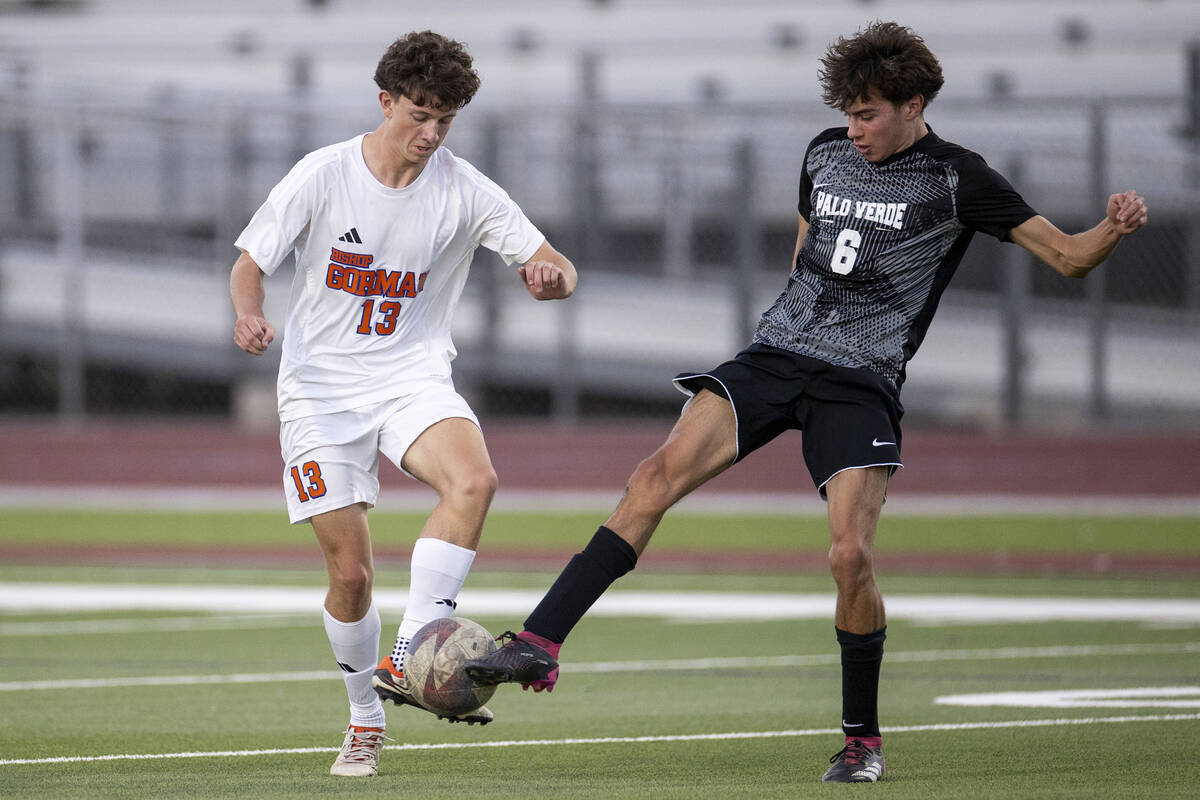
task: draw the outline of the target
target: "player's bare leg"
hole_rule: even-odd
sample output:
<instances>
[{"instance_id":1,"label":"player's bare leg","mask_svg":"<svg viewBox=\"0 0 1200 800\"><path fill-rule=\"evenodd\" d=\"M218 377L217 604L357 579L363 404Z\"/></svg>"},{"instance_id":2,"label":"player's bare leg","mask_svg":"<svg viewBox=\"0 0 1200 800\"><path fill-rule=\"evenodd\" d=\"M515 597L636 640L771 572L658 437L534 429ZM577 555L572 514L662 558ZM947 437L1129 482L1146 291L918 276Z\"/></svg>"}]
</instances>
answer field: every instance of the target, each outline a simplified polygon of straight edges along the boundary
<instances>
[{"instance_id":1,"label":"player's bare leg","mask_svg":"<svg viewBox=\"0 0 1200 800\"><path fill-rule=\"evenodd\" d=\"M688 494L731 466L737 453L735 417L729 399L702 388L686 405L664 444L650 456L641 462L628 480L625 493L605 525L627 542L640 557L667 510Z\"/></svg>"},{"instance_id":2,"label":"player's bare leg","mask_svg":"<svg viewBox=\"0 0 1200 800\"><path fill-rule=\"evenodd\" d=\"M832 765L822 778L828 782L873 782L882 777L885 769L877 711L879 673L886 630L886 617L874 570L874 538L888 478L887 467L844 470L826 484L831 540L829 559L838 592L834 626L841 649L843 688L843 728L846 746L831 758Z\"/></svg>"},{"instance_id":3,"label":"player's bare leg","mask_svg":"<svg viewBox=\"0 0 1200 800\"><path fill-rule=\"evenodd\" d=\"M537 691L551 691L557 681L559 649L569 631L612 583L633 568L666 511L685 495L730 466L736 456L736 424L731 404L723 397L703 389L688 402L664 444L636 468L617 508L580 554L575 555L527 620L523 631L493 654L467 663L467 674L483 686L514 681Z\"/></svg>"},{"instance_id":4,"label":"player's bare leg","mask_svg":"<svg viewBox=\"0 0 1200 800\"><path fill-rule=\"evenodd\" d=\"M329 587L325 602L325 609L337 620L347 622L361 619L370 607L374 575L372 551L365 504L360 503L314 516L311 522L325 558L329 580Z\"/></svg>"},{"instance_id":5,"label":"player's bare leg","mask_svg":"<svg viewBox=\"0 0 1200 800\"><path fill-rule=\"evenodd\" d=\"M462 418L449 418L430 426L409 447L402 460L403 468L437 492L438 502L423 528L413 549L408 603L391 654L384 657L376 669L372 682L380 697L397 705L410 705L423 708L413 697L402 667L409 641L421 627L433 620L451 616L456 606L456 597L473 561L485 517L497 487L497 479L479 429L472 421ZM460 716L438 716L451 722L465 721L469 724L488 724L494 717L486 706Z\"/></svg>"},{"instance_id":6,"label":"player's bare leg","mask_svg":"<svg viewBox=\"0 0 1200 800\"><path fill-rule=\"evenodd\" d=\"M837 587L835 622L838 628L854 633L863 634L878 630L886 624L884 605L875 579L874 562L874 538L887 484L888 470L884 466L861 469L849 469L836 474L826 485L831 542L829 562Z\"/></svg>"},{"instance_id":7,"label":"player's bare leg","mask_svg":"<svg viewBox=\"0 0 1200 800\"><path fill-rule=\"evenodd\" d=\"M424 538L436 538L470 550L476 550L484 521L498 485L498 480L480 430L472 421L462 418L449 418L430 426L408 449L402 463L405 470L436 491L439 500L419 535Z\"/></svg>"}]
</instances>

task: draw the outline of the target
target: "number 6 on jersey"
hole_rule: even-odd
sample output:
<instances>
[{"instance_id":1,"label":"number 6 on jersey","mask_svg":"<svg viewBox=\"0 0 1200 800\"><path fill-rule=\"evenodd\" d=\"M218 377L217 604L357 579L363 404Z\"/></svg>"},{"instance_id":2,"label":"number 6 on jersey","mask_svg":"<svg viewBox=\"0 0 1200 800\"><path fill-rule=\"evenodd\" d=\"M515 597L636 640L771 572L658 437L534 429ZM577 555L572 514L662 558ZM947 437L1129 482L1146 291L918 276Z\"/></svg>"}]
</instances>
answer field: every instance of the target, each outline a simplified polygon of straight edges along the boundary
<instances>
[{"instance_id":1,"label":"number 6 on jersey","mask_svg":"<svg viewBox=\"0 0 1200 800\"><path fill-rule=\"evenodd\" d=\"M858 253L858 249L861 244L861 233L851 228L845 228L838 234L837 243L830 265L833 272L843 275L849 274L853 269Z\"/></svg>"}]
</instances>

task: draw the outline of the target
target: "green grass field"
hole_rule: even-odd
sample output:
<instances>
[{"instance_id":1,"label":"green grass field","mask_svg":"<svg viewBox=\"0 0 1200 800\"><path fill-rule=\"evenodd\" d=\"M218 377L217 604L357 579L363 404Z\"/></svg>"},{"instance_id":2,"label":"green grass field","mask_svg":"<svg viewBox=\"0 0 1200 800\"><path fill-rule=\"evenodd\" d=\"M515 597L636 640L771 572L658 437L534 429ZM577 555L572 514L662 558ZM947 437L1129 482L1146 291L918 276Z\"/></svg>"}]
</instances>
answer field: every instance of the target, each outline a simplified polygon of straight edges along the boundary
<instances>
[{"instance_id":1,"label":"green grass field","mask_svg":"<svg viewBox=\"0 0 1200 800\"><path fill-rule=\"evenodd\" d=\"M233 549L262 543L315 549L308 529L289 527L278 514L59 513L0 510L0 543L38 541L51 553L40 565L0 564L0 797L179 797L666 798L830 796L850 791L895 798L1157 797L1193 794L1196 780L1187 755L1200 736L1200 582L1192 576L917 574L879 576L892 613L880 695L889 775L868 790L819 784L826 759L839 748L840 681L831 618L800 613L762 619L761 608L784 608L788 597L831 596L832 583L826 574L691 574L635 570L612 593L644 592L754 610L726 620L698 606L685 612L599 613L584 619L563 650L564 675L553 695L536 695L505 685L489 703L498 720L485 728L446 724L413 709L389 710L389 742L379 778L340 780L327 775L347 717L345 695L320 627L318 608L220 608L174 603L179 597L302 590L319 599L325 576L316 569L204 568L188 565L54 564L53 548L65 543ZM880 530L880 552L1028 552L1200 554L1198 518L1018 517L886 518ZM820 518L669 516L652 549L822 550L826 531ZM598 522L597 515L495 514L489 519L484 548L578 548ZM466 589L516 606L459 608L494 632L520 626L519 605L549 585L554 569L527 572L475 570ZM943 594L945 609L991 608L1039 597L1029 618L969 614L950 622L912 602ZM978 693L1083 691L1110 692L1082 698L1045 694L1010 705L948 705L937 698ZM397 546L410 543L419 515L377 514L372 526ZM161 591L164 601L109 608L96 601L104 586L122 592ZM50 587L63 601L58 608L22 606L36 587ZM380 570L380 595L404 590L406 574ZM384 608L386 648L400 614Z\"/></svg>"},{"instance_id":2,"label":"green grass field","mask_svg":"<svg viewBox=\"0 0 1200 800\"><path fill-rule=\"evenodd\" d=\"M969 516L902 516L885 514L879 523L878 551L980 552L998 550L1158 553L1199 554L1198 518L1186 516L1067 516L1054 518L1032 515ZM234 548L253 545L308 546L312 541L309 527L289 525L284 514L276 511L212 513L128 512L79 510L55 511L0 509L0 541L64 544L137 544ZM829 540L824 518L775 514L705 515L671 512L654 535L654 549L825 549ZM495 512L488 517L482 548L580 548L606 513L539 513ZM425 518L425 514L373 511L370 523L377 543L409 546Z\"/></svg>"}]
</instances>

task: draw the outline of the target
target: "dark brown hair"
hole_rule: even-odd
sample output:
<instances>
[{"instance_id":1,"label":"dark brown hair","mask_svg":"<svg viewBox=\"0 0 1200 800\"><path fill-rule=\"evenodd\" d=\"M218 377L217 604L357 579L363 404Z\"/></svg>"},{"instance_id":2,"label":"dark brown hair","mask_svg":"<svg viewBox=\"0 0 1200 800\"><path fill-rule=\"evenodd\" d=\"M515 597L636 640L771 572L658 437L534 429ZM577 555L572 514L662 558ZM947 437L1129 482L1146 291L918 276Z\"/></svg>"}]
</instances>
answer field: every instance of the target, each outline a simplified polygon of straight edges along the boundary
<instances>
[{"instance_id":1,"label":"dark brown hair","mask_svg":"<svg viewBox=\"0 0 1200 800\"><path fill-rule=\"evenodd\" d=\"M378 86L394 96L403 95L418 106L434 106L449 110L462 108L470 102L480 85L480 78L473 68L473 61L464 44L427 30L420 32L412 32L396 40L387 50L379 61L374 78Z\"/></svg>"},{"instance_id":2,"label":"dark brown hair","mask_svg":"<svg viewBox=\"0 0 1200 800\"><path fill-rule=\"evenodd\" d=\"M944 82L940 64L921 37L910 29L893 22L876 21L849 39L840 36L837 42L829 46L821 60L820 79L825 105L843 111L858 100L866 100L872 91L896 106L918 95L923 96L926 105L934 99Z\"/></svg>"}]
</instances>

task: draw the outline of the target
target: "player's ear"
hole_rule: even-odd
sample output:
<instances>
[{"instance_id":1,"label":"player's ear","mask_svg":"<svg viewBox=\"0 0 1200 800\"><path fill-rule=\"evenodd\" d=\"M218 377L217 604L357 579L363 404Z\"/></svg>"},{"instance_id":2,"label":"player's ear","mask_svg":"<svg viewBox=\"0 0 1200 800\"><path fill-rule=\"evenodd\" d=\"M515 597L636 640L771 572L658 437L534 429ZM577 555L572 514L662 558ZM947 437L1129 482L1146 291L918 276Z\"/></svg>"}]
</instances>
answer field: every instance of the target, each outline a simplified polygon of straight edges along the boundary
<instances>
[{"instance_id":1,"label":"player's ear","mask_svg":"<svg viewBox=\"0 0 1200 800\"><path fill-rule=\"evenodd\" d=\"M904 110L906 119L910 120L914 119L922 114L925 106L925 98L921 95L915 95L904 104Z\"/></svg>"},{"instance_id":2,"label":"player's ear","mask_svg":"<svg viewBox=\"0 0 1200 800\"><path fill-rule=\"evenodd\" d=\"M395 106L395 100L390 92L381 89L379 93L379 101L385 117L390 118Z\"/></svg>"}]
</instances>

